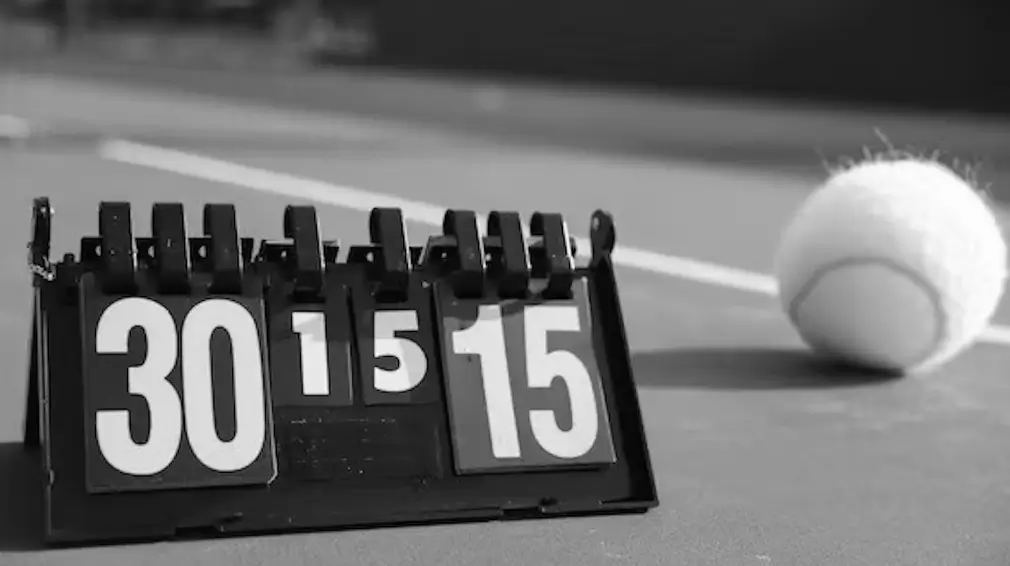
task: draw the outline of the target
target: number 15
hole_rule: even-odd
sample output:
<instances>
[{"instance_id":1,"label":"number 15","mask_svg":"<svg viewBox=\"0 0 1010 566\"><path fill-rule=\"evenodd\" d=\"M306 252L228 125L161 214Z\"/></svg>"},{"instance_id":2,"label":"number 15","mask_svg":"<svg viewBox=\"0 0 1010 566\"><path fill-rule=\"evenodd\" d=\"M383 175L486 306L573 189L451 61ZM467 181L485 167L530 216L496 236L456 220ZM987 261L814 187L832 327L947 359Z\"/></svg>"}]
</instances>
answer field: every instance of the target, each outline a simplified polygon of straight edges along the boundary
<instances>
[{"instance_id":1,"label":"number 15","mask_svg":"<svg viewBox=\"0 0 1010 566\"><path fill-rule=\"evenodd\" d=\"M577 458L587 453L596 443L599 417L593 384L584 363L573 352L562 350L548 351L547 332L556 331L578 332L580 328L577 308L573 306L551 306L537 305L526 308L523 314L525 341L524 354L528 388L549 388L556 377L563 380L568 391L572 415L572 426L567 432L558 426L553 410L529 410L529 416L532 432L539 445L554 456L566 459ZM471 327L453 333L453 347L456 354L475 354L480 356L482 380L493 454L498 459L522 457L506 351L507 347L500 305L480 305L478 319Z\"/></svg>"},{"instance_id":2,"label":"number 15","mask_svg":"<svg viewBox=\"0 0 1010 566\"><path fill-rule=\"evenodd\" d=\"M571 464L613 462L613 449L599 372L592 354L590 330L582 326L579 304L525 305L516 307L520 312L503 316L501 304L477 305L477 318L448 316L446 378L453 424L453 435L460 472L507 468L548 467ZM564 429L559 422L557 410L543 407L556 394L548 393L553 387L566 392L571 425ZM473 412L474 403L479 403L483 411ZM555 346L549 348L549 337Z\"/></svg>"}]
</instances>

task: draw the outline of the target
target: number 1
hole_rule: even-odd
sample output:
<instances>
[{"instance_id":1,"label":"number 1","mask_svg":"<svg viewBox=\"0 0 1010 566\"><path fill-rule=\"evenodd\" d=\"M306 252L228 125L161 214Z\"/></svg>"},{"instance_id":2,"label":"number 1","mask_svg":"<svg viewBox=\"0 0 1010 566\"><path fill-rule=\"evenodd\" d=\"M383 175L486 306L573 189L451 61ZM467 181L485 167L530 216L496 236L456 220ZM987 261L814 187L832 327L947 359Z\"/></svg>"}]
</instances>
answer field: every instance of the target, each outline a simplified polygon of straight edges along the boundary
<instances>
[{"instance_id":1,"label":"number 1","mask_svg":"<svg viewBox=\"0 0 1010 566\"><path fill-rule=\"evenodd\" d=\"M293 312L291 322L293 331L298 334L301 352L302 374L302 386L303 394L307 396L329 396L329 379L328 358L324 312Z\"/></svg>"},{"instance_id":2,"label":"number 1","mask_svg":"<svg viewBox=\"0 0 1010 566\"><path fill-rule=\"evenodd\" d=\"M498 459L519 458L521 454L505 346L505 340L500 307L496 305L480 305L478 319L471 327L453 333L453 347L457 354L479 355L485 403L493 455Z\"/></svg>"}]
</instances>

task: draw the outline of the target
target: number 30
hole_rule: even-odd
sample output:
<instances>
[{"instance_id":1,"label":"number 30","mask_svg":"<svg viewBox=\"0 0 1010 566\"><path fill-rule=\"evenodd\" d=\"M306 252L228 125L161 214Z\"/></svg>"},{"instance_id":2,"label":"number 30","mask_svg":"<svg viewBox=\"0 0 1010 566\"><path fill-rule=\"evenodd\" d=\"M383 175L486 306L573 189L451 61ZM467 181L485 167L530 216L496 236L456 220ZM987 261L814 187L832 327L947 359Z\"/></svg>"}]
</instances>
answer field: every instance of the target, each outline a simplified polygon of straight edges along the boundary
<instances>
[{"instance_id":1,"label":"number 30","mask_svg":"<svg viewBox=\"0 0 1010 566\"><path fill-rule=\"evenodd\" d=\"M136 476L154 475L164 471L176 458L184 428L189 443L197 459L210 469L220 472L238 471L252 464L260 454L266 435L262 358L256 323L249 311L231 300L213 299L200 302L189 311L182 325L182 398L167 378L175 369L179 356L179 344L175 320L165 307L150 299L133 297L119 300L104 311L97 325L96 350L98 354L127 354L130 331L137 326L143 330L148 345L145 363L128 369L128 389L130 394L142 397L149 407L150 419L149 441L140 445L131 438L128 410L99 410L96 415L96 431L99 448L109 464L120 472ZM211 370L211 335L219 327L230 335L233 355L236 429L234 439L221 441L215 427Z\"/></svg>"}]
</instances>

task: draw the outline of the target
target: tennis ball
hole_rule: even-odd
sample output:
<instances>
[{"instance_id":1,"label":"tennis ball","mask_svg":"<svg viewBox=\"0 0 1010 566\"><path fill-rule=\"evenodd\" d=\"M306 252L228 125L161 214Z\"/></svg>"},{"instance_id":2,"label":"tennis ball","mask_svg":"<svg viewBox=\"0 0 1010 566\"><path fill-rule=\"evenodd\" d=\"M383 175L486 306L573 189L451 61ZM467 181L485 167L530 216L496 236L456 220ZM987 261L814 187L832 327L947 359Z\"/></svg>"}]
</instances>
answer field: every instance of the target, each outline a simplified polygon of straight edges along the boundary
<instances>
[{"instance_id":1,"label":"tennis ball","mask_svg":"<svg viewBox=\"0 0 1010 566\"><path fill-rule=\"evenodd\" d=\"M933 160L902 157L869 159L838 170L803 202L782 234L775 260L781 306L804 341L817 353L841 363L892 374L929 372L950 360L972 345L989 323L1002 296L1007 275L1007 250L998 222L979 190L951 169Z\"/></svg>"}]
</instances>

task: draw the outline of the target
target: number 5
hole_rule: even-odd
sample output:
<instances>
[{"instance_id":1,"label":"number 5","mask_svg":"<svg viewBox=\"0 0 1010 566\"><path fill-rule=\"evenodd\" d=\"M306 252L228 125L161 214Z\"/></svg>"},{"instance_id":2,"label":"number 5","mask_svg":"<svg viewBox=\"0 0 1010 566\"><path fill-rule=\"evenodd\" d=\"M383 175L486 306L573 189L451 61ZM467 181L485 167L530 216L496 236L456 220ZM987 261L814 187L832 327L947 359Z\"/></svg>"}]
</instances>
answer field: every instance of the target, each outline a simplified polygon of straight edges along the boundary
<instances>
[{"instance_id":1,"label":"number 5","mask_svg":"<svg viewBox=\"0 0 1010 566\"><path fill-rule=\"evenodd\" d=\"M531 410L529 416L533 433L540 445L550 453L560 458L573 459L586 454L593 446L597 437L598 420L597 407L592 381L584 364L573 352L562 350L548 351L547 334L554 331L580 332L579 314L576 307L536 305L525 309L525 342L528 385L532 388L549 388L556 377L564 381L569 395L572 414L572 428L567 432L558 427L554 412L549 410Z\"/></svg>"},{"instance_id":2,"label":"number 5","mask_svg":"<svg viewBox=\"0 0 1010 566\"><path fill-rule=\"evenodd\" d=\"M397 358L398 366L395 370L387 370L376 366L374 370L374 388L379 391L397 393L408 391L420 384L427 372L427 358L423 349L413 341L395 336L397 331L419 331L418 315L414 310L383 310L374 312L374 358L389 356Z\"/></svg>"}]
</instances>

